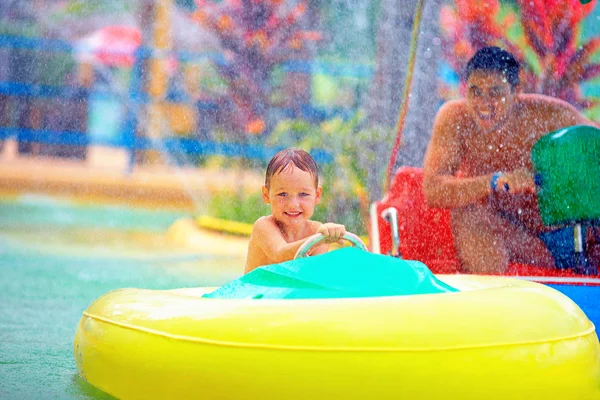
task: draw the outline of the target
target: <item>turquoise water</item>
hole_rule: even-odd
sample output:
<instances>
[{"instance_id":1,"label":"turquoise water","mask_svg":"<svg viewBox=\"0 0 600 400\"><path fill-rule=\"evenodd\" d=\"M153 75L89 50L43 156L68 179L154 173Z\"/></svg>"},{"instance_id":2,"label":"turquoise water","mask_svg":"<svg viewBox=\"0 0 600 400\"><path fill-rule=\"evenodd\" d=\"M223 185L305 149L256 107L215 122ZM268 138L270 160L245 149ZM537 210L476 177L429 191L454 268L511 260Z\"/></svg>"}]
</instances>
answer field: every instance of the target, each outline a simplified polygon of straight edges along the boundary
<instances>
[{"instance_id":1,"label":"turquoise water","mask_svg":"<svg viewBox=\"0 0 600 400\"><path fill-rule=\"evenodd\" d=\"M184 214L173 212L153 211L111 206L87 206L35 196L25 196L13 201L0 201L0 399L104 399L110 397L89 385L78 377L72 351L73 338L81 313L94 299L111 290L124 287L140 287L154 289L221 285L239 275L242 260L194 253L188 249L177 249L166 240L165 233L169 226Z\"/></svg>"}]
</instances>

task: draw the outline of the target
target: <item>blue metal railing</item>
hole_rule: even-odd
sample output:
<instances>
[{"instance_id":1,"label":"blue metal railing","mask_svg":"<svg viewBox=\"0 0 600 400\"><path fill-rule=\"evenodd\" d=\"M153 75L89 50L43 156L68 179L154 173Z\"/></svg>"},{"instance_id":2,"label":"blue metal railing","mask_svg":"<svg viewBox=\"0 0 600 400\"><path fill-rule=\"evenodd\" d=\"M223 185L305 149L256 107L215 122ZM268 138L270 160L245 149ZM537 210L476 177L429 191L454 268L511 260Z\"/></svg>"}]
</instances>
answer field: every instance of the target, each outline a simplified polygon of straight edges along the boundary
<instances>
[{"instance_id":1,"label":"blue metal railing","mask_svg":"<svg viewBox=\"0 0 600 400\"><path fill-rule=\"evenodd\" d=\"M7 35L0 35L0 47L18 49L57 52L65 52L69 53L73 51L73 46L68 42L60 40L40 38L26 37Z\"/></svg>"},{"instance_id":2,"label":"blue metal railing","mask_svg":"<svg viewBox=\"0 0 600 400\"><path fill-rule=\"evenodd\" d=\"M265 160L269 160L282 147L273 147L245 144L199 141L191 138L171 137L160 139L160 145L156 145L149 137L135 136L132 142L128 142L122 137L118 139L95 139L92 144L123 148L130 150L164 150L172 154L184 153L191 155L219 155L229 157L239 157L242 153L245 158ZM56 145L86 146L90 144L89 136L85 132L42 130L0 127L0 141L15 136L21 143L40 143ZM318 163L329 163L333 161L332 155L326 151L315 149L310 152Z\"/></svg>"},{"instance_id":3,"label":"blue metal railing","mask_svg":"<svg viewBox=\"0 0 600 400\"><path fill-rule=\"evenodd\" d=\"M25 97L48 98L73 99L83 96L88 95L90 91L83 87L46 85L32 84L14 82L0 81L0 94L8 96L20 96ZM113 93L107 92L95 92L99 93L106 98L112 97L116 99L116 97Z\"/></svg>"},{"instance_id":4,"label":"blue metal railing","mask_svg":"<svg viewBox=\"0 0 600 400\"><path fill-rule=\"evenodd\" d=\"M111 90L91 89L79 86L59 86L20 82L0 81L0 95L33 98L79 101L91 98L114 101L123 105L127 112L120 135L108 138L91 137L87 132L63 131L47 129L33 129L29 127L0 127L0 141L12 137L23 143L40 143L52 145L70 145L75 146L102 145L130 150L130 170L134 166L136 150L152 150L181 152L192 155L220 155L230 157L243 157L253 159L268 160L280 148L246 144L213 142L181 137L169 137L154 141L136 134L138 124L135 107L148 103L149 98L141 89L142 61L153 55L149 48L139 48L135 55L135 63L131 71L131 81L126 94L116 92ZM287 72L318 73L364 79L370 77L372 71L369 66L352 66L330 63L313 63L299 60L282 63L282 69ZM4 48L69 54L74 52L74 47L68 42L50 39L0 35L0 48ZM308 119L322 120L336 116L349 117L352 110L341 108L319 108L308 104L301 108L300 115ZM177 57L183 61L193 61L208 59L217 64L222 64L226 62L221 54L215 53L198 54L186 53L177 53ZM318 163L331 163L334 157L328 152L321 150L310 151ZM209 101L193 103L198 110L218 110L218 104ZM298 117L297 112L281 108L281 114L288 117Z\"/></svg>"}]
</instances>

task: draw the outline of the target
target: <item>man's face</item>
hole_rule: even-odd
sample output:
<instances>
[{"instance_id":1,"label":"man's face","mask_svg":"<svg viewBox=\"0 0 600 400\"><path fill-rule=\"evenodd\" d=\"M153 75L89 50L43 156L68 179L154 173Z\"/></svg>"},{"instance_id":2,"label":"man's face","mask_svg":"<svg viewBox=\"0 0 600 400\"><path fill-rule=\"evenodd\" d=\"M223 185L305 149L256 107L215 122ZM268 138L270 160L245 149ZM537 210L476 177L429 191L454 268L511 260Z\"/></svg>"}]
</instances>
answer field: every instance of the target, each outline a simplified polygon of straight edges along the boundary
<instances>
[{"instance_id":1,"label":"man's face","mask_svg":"<svg viewBox=\"0 0 600 400\"><path fill-rule=\"evenodd\" d=\"M499 129L509 118L517 97L517 90L513 88L502 73L493 71L476 70L472 72L467 81L467 92L466 96L468 108L474 120L482 132L490 132Z\"/></svg>"}]
</instances>

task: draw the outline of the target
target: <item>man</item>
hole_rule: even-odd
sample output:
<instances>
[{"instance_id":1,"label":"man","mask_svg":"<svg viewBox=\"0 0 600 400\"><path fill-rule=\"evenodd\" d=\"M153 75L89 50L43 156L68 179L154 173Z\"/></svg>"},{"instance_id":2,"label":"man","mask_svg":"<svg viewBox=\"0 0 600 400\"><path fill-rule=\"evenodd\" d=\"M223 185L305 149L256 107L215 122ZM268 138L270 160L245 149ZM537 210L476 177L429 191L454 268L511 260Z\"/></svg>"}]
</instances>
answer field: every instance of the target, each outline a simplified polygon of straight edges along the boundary
<instances>
[{"instance_id":1,"label":"man","mask_svg":"<svg viewBox=\"0 0 600 400\"><path fill-rule=\"evenodd\" d=\"M530 155L532 147L541 136L564 127L575 125L594 125L572 106L561 100L538 94L521 94L519 88L519 65L513 55L497 47L487 47L478 51L468 63L465 72L466 98L447 102L440 109L436 117L431 140L425 157L423 189L429 206L451 208L451 219L456 248L463 268L473 273L504 272L510 262L520 262L538 266L555 267L555 262L551 253L540 238L551 229L543 225L538 212Z\"/></svg>"}]
</instances>

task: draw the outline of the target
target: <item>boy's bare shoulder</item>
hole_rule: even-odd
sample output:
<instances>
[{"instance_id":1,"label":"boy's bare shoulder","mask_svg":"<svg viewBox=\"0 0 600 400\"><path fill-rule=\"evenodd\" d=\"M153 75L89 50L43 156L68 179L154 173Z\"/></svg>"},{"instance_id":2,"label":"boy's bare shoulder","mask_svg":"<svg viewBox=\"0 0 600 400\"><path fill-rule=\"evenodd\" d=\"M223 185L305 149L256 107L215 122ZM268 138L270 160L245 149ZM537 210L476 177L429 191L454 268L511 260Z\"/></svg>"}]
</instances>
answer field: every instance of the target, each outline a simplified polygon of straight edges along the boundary
<instances>
[{"instance_id":1,"label":"boy's bare shoulder","mask_svg":"<svg viewBox=\"0 0 600 400\"><path fill-rule=\"evenodd\" d=\"M254 234L256 233L260 233L273 227L276 226L274 219L273 220L272 215L267 215L269 216L263 216L257 219L254 224L252 233Z\"/></svg>"},{"instance_id":2,"label":"boy's bare shoulder","mask_svg":"<svg viewBox=\"0 0 600 400\"><path fill-rule=\"evenodd\" d=\"M273 223L272 220L272 216L270 215L266 216L263 216L259 218L255 221L254 226L259 226L261 225Z\"/></svg>"}]
</instances>

